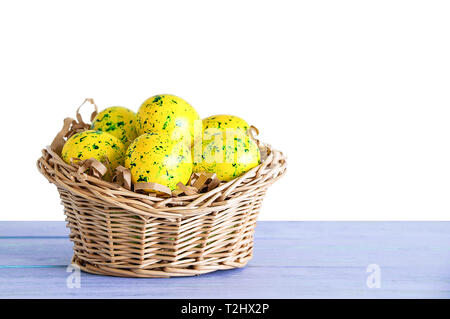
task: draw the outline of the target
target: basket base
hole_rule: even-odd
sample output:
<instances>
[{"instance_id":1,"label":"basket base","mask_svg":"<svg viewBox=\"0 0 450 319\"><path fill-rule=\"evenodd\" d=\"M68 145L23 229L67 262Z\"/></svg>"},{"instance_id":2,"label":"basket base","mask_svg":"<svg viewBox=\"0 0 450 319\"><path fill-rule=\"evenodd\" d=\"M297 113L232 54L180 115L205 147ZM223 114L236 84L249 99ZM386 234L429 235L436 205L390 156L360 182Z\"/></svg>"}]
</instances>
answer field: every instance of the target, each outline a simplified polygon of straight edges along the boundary
<instances>
[{"instance_id":1,"label":"basket base","mask_svg":"<svg viewBox=\"0 0 450 319\"><path fill-rule=\"evenodd\" d=\"M230 262L219 265L190 268L184 268L168 267L151 269L131 268L116 268L103 265L95 265L80 259L74 255L71 262L74 265L78 266L80 270L88 273L107 276L138 278L166 278L175 277L196 276L220 270L226 270L245 267L248 262L253 256L249 256L239 262Z\"/></svg>"}]
</instances>

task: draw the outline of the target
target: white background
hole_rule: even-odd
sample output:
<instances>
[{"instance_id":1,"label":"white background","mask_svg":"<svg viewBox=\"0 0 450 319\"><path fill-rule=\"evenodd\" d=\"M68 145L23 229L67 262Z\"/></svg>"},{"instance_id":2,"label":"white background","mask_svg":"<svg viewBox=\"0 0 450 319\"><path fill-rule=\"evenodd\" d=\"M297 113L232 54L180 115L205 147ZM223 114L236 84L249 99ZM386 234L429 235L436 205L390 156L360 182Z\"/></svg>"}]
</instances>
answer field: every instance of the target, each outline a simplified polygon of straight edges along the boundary
<instances>
[{"instance_id":1,"label":"white background","mask_svg":"<svg viewBox=\"0 0 450 319\"><path fill-rule=\"evenodd\" d=\"M203 117L219 113L236 114L261 129L261 138L288 155L288 174L268 191L260 219L282 220L450 220L450 7L447 1L181 1L15 1L0 2L0 78L2 171L0 220L64 220L56 189L38 173L35 164L42 148L49 144L61 126L63 118L74 115L75 108L87 97L93 97L99 106L122 105L136 110L146 98L159 93L172 93L189 101Z\"/></svg>"}]
</instances>

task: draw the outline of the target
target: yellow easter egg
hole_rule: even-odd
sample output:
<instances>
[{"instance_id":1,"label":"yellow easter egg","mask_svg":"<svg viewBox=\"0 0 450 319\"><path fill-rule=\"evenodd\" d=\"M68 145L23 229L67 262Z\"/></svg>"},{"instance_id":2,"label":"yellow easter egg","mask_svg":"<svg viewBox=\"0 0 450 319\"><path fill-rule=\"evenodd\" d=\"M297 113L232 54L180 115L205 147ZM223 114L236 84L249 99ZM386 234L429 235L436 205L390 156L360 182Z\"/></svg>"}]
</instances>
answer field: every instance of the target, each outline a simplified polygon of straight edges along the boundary
<instances>
[{"instance_id":1,"label":"yellow easter egg","mask_svg":"<svg viewBox=\"0 0 450 319\"><path fill-rule=\"evenodd\" d=\"M213 128L221 130L225 132L228 129L239 129L247 132L248 128L250 127L246 121L239 117L231 115L213 115L202 120L203 131Z\"/></svg>"},{"instance_id":2,"label":"yellow easter egg","mask_svg":"<svg viewBox=\"0 0 450 319\"><path fill-rule=\"evenodd\" d=\"M137 113L137 127L139 135L146 133L154 133L158 134L163 133L167 134L173 139L177 139L185 137L193 140L194 136L194 127L195 121L201 121L201 120L198 114L192 106L182 99L173 95L155 95L144 102L140 107Z\"/></svg>"},{"instance_id":3,"label":"yellow easter egg","mask_svg":"<svg viewBox=\"0 0 450 319\"><path fill-rule=\"evenodd\" d=\"M93 121L91 128L95 130L98 130L106 132L116 137L127 147L138 135L136 128L136 114L132 111L127 108L118 106L113 106L115 107L110 107L97 114Z\"/></svg>"},{"instance_id":4,"label":"yellow easter egg","mask_svg":"<svg viewBox=\"0 0 450 319\"><path fill-rule=\"evenodd\" d=\"M220 180L225 181L229 181L240 176L254 167L260 164L260 154L259 149L256 143L246 135L243 131L235 137L227 140L223 133L215 133L205 130L205 137L201 144L201 149L195 144L193 148L194 156L194 172L206 172L215 173Z\"/></svg>"},{"instance_id":5,"label":"yellow easter egg","mask_svg":"<svg viewBox=\"0 0 450 319\"><path fill-rule=\"evenodd\" d=\"M77 160L85 160L90 158L94 158L108 166L108 173L104 176L107 180L111 178L113 170L119 165L123 165L124 161L125 146L123 144L119 139L105 132L93 130L88 130L72 135L66 142L63 147L61 155L63 160L67 163L71 164L71 159Z\"/></svg>"},{"instance_id":6,"label":"yellow easter egg","mask_svg":"<svg viewBox=\"0 0 450 319\"><path fill-rule=\"evenodd\" d=\"M175 141L165 134L155 134L145 133L133 141L127 149L125 159L125 167L129 168L132 176L133 183L146 182L150 182L160 184L168 187L172 190L177 188L177 183L181 182L186 185L192 173L192 160L189 147L182 141ZM147 192L151 192L151 189L146 189Z\"/></svg>"}]
</instances>

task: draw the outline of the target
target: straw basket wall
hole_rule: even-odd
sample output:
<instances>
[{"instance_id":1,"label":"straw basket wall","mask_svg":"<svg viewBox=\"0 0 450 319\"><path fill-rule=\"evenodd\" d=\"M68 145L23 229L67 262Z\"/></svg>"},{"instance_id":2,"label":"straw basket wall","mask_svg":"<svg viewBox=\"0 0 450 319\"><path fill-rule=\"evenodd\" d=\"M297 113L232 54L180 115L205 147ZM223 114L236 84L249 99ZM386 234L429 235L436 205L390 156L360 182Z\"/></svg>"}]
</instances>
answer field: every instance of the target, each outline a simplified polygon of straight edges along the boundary
<instances>
[{"instance_id":1,"label":"straw basket wall","mask_svg":"<svg viewBox=\"0 0 450 319\"><path fill-rule=\"evenodd\" d=\"M49 147L43 150L42 156L37 163L38 169L49 181L57 186L70 232L70 239L73 243L74 255L72 262L76 264L84 271L95 274L132 277L165 277L198 275L214 271L242 267L252 258L253 238L257 217L267 188L284 174L286 169L286 160L282 153L260 143L262 163L245 174L229 182L220 184L209 192L164 198L130 191L116 184L79 172L76 167L65 163L56 152Z\"/></svg>"}]
</instances>

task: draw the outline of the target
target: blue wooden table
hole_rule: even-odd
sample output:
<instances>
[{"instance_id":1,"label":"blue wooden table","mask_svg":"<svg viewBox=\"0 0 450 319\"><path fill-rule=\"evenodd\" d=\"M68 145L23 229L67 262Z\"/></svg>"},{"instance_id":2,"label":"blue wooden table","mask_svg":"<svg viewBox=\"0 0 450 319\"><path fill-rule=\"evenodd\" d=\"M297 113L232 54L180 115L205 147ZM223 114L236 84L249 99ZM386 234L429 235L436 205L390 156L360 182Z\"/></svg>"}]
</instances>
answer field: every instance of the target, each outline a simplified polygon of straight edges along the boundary
<instances>
[{"instance_id":1,"label":"blue wooden table","mask_svg":"<svg viewBox=\"0 0 450 319\"><path fill-rule=\"evenodd\" d=\"M0 298L450 298L450 222L257 222L254 257L245 268L216 272L196 277L160 279L142 279L107 277L81 273L79 289L69 277L75 273L66 271L72 255L72 245L67 236L68 232L64 222L0 222Z\"/></svg>"}]
</instances>

